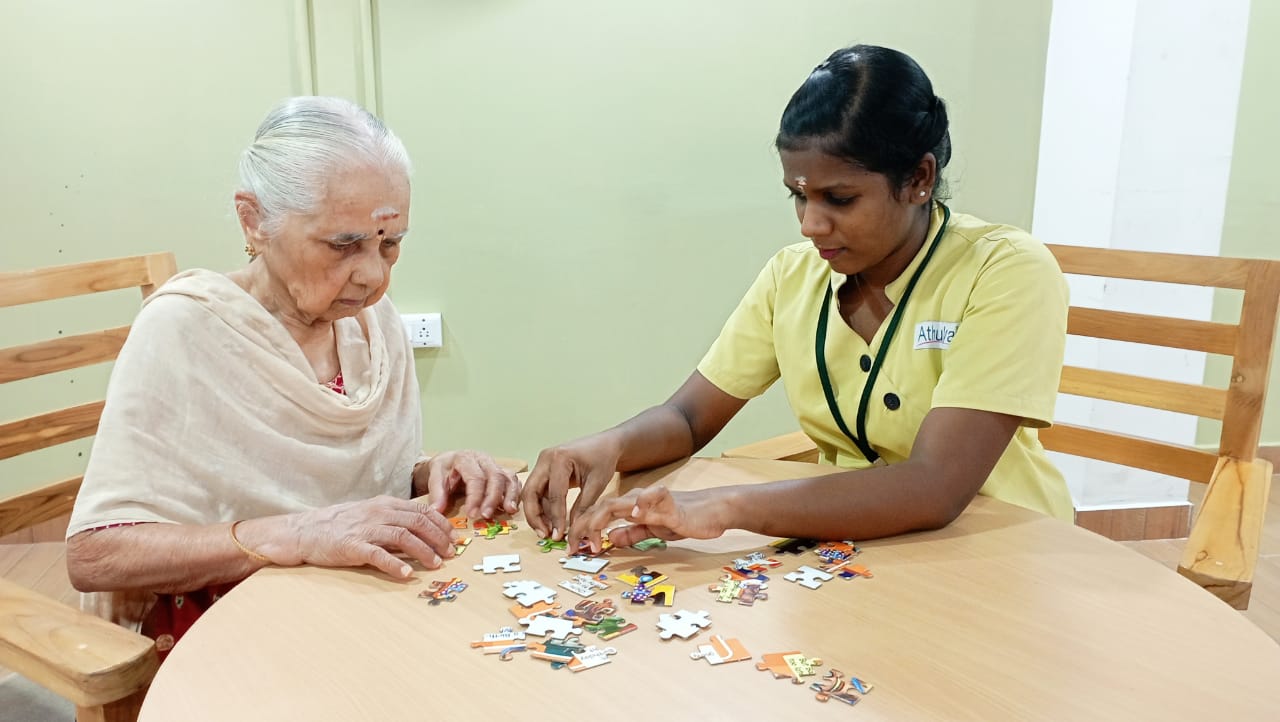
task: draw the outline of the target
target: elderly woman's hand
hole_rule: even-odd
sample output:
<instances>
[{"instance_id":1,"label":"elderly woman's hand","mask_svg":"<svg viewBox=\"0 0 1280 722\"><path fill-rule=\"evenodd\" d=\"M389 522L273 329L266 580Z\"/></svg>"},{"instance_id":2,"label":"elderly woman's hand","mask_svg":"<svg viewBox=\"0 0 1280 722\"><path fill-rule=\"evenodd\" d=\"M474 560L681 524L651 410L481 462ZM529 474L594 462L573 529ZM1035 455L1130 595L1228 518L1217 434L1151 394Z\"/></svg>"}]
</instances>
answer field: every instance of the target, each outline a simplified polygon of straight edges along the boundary
<instances>
[{"instance_id":1,"label":"elderly woman's hand","mask_svg":"<svg viewBox=\"0 0 1280 722\"><path fill-rule=\"evenodd\" d=\"M449 521L433 508L420 502L387 496L380 496L371 499L345 503L290 516L297 542L296 562L329 567L352 567L371 565L394 577L406 579L412 572L411 566L390 551L396 550L420 562L428 568L440 567L441 559L454 556L454 531ZM291 559L277 563L287 564L295 560Z\"/></svg>"},{"instance_id":2,"label":"elderly woman's hand","mask_svg":"<svg viewBox=\"0 0 1280 722\"><path fill-rule=\"evenodd\" d=\"M414 469L414 494L426 493L431 509L443 513L460 493L463 497L463 511L468 517L490 519L500 512L511 514L517 512L520 489L520 482L514 473L502 469L492 457L481 452L463 450L445 452L434 456Z\"/></svg>"}]
</instances>

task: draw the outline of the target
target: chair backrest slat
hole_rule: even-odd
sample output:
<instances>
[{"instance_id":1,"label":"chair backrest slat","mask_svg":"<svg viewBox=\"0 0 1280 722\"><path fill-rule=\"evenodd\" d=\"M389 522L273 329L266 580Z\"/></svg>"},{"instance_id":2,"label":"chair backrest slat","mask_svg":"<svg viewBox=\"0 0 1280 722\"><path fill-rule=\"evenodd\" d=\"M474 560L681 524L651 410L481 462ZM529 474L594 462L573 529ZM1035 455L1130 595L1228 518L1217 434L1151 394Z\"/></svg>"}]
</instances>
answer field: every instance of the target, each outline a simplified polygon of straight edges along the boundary
<instances>
[{"instance_id":1,"label":"chair backrest slat","mask_svg":"<svg viewBox=\"0 0 1280 722\"><path fill-rule=\"evenodd\" d=\"M1254 261L1242 305L1237 344L1227 395L1228 416L1224 418L1219 451L1224 456L1247 461L1254 458L1259 441L1276 329L1278 307L1280 303L1280 261Z\"/></svg>"},{"instance_id":2,"label":"chair backrest slat","mask_svg":"<svg viewBox=\"0 0 1280 722\"><path fill-rule=\"evenodd\" d=\"M83 480L83 475L72 478L44 487L35 492L28 492L0 500L0 538L40 523L54 519L66 514L74 504L74 500Z\"/></svg>"},{"instance_id":3,"label":"chair backrest slat","mask_svg":"<svg viewBox=\"0 0 1280 722\"><path fill-rule=\"evenodd\" d=\"M1202 385L1180 383L1145 377L1086 368L1066 366L1062 371L1059 392L1068 394L1106 400L1220 420L1224 417L1227 395L1226 391Z\"/></svg>"},{"instance_id":4,"label":"chair backrest slat","mask_svg":"<svg viewBox=\"0 0 1280 722\"><path fill-rule=\"evenodd\" d=\"M1237 339L1237 326L1232 324L1185 319L1072 306L1069 310L1067 334L1075 335L1226 355L1234 355Z\"/></svg>"},{"instance_id":5,"label":"chair backrest slat","mask_svg":"<svg viewBox=\"0 0 1280 722\"><path fill-rule=\"evenodd\" d=\"M1086 247L1046 244L1057 259L1063 273L1113 278L1181 284L1220 288L1244 289L1248 281L1251 267L1256 261L1247 259L1171 254Z\"/></svg>"},{"instance_id":6,"label":"chair backrest slat","mask_svg":"<svg viewBox=\"0 0 1280 722\"><path fill-rule=\"evenodd\" d=\"M0 459L7 459L21 454L94 435L105 402L97 401L29 417L0 425Z\"/></svg>"},{"instance_id":7,"label":"chair backrest slat","mask_svg":"<svg viewBox=\"0 0 1280 722\"><path fill-rule=\"evenodd\" d=\"M0 308L113 290L151 285L153 277L151 256L136 256L109 260L67 265L24 271L0 273Z\"/></svg>"},{"instance_id":8,"label":"chair backrest slat","mask_svg":"<svg viewBox=\"0 0 1280 722\"><path fill-rule=\"evenodd\" d=\"M0 384L83 367L112 360L116 358L130 330L130 325L25 345L0 349Z\"/></svg>"},{"instance_id":9,"label":"chair backrest slat","mask_svg":"<svg viewBox=\"0 0 1280 722\"><path fill-rule=\"evenodd\" d=\"M1064 453L1128 466L1204 483L1210 478L1218 459L1215 453L1195 448L1128 435L1055 422L1052 427L1039 430L1039 438L1045 448Z\"/></svg>"}]
</instances>

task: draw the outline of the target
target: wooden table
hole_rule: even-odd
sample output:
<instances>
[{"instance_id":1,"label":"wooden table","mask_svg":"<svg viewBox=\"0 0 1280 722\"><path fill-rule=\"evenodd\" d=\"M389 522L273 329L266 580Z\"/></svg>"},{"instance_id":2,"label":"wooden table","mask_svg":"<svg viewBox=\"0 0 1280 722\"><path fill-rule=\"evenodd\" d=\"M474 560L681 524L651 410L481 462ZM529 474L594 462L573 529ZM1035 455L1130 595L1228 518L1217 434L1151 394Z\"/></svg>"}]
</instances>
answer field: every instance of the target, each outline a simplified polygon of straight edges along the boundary
<instances>
[{"instance_id":1,"label":"wooden table","mask_svg":"<svg viewBox=\"0 0 1280 722\"><path fill-rule=\"evenodd\" d=\"M502 582L532 578L552 587L572 575L557 564L558 554L542 554L527 527L493 540L477 539L459 560L404 584L370 571L305 568L261 570L213 607L176 647L154 681L142 710L142 722L286 720L566 719L759 720L1275 720L1280 711L1280 647L1229 607L1166 568L1091 532L981 496L947 529L865 543L860 560L874 572L874 579L834 580L813 591L783 580L782 573L818 558L777 555L785 565L770 576L769 599L751 607L718 603L707 589L730 559L760 548L767 539L738 531L714 541L688 541L650 552L614 550L606 573L616 574L640 564L668 574L678 587L674 608L666 610L621 602L619 582L592 599L610 595L639 630L606 643L618 650L611 664L575 673L518 654L508 662L470 648L468 643L503 626L516 626ZM713 666L688 656L713 633L738 638L757 658L764 653L799 650L832 666L876 685L858 706L816 701L808 686L775 679L749 661ZM831 469L790 462L697 459L643 474L678 489L818 474ZM710 611L713 625L690 640L659 641L655 624L661 611ZM471 585L455 602L432 606L416 597L429 581L456 575ZM486 554L520 552L523 571L485 576L470 569ZM556 600L573 606L580 598L561 589Z\"/></svg>"}]
</instances>

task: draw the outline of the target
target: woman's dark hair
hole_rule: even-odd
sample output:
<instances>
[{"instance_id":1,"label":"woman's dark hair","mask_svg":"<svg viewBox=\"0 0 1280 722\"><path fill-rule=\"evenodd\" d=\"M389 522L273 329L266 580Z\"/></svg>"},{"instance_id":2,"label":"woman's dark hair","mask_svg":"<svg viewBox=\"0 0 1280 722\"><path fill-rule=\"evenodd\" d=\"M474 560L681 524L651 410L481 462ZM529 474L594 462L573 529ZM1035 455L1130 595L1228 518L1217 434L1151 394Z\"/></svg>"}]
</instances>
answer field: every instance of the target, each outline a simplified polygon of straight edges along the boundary
<instances>
[{"instance_id":1,"label":"woman's dark hair","mask_svg":"<svg viewBox=\"0 0 1280 722\"><path fill-rule=\"evenodd\" d=\"M931 82L919 65L904 53L879 46L857 45L835 51L810 74L791 98L783 113L776 142L777 149L790 151L814 149L843 159L868 171L885 175L896 190L906 185L926 152L936 157L939 178L951 155L948 118L945 103L934 94ZM933 188L937 195L939 179Z\"/></svg>"}]
</instances>

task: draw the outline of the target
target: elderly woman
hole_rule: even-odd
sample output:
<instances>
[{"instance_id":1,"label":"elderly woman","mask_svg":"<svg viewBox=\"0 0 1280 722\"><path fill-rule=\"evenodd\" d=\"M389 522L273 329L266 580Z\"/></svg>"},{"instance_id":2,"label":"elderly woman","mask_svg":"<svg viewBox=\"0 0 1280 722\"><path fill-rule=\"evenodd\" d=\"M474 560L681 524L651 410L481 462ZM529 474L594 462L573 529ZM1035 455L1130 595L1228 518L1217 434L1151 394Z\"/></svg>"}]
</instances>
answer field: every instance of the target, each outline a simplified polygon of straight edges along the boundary
<instances>
[{"instance_id":1,"label":"elderly woman","mask_svg":"<svg viewBox=\"0 0 1280 722\"><path fill-rule=\"evenodd\" d=\"M410 164L402 142L372 115L343 99L293 98L272 109L240 161L241 186L233 198L251 262L228 275L199 269L178 274L148 298L115 365L97 437L68 532L68 566L73 585L90 595L95 612L154 637L165 652L204 609L237 582L265 565L373 566L398 579L413 574L402 555L433 569L453 554L453 528L442 512L459 497L466 514L480 518L516 510L519 482L485 455L461 450L427 458L421 451L422 419L412 354L398 313L385 293L409 226Z\"/></svg>"}]
</instances>

